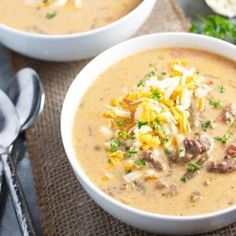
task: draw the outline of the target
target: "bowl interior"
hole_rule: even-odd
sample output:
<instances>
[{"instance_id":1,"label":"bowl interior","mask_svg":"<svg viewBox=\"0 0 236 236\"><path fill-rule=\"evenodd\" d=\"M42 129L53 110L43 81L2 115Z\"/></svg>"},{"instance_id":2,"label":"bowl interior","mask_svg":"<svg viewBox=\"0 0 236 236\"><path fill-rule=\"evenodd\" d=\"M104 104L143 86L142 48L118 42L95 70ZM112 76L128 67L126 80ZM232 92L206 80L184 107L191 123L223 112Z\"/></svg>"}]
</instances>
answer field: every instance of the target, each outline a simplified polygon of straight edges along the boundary
<instances>
[{"instance_id":1,"label":"bowl interior","mask_svg":"<svg viewBox=\"0 0 236 236\"><path fill-rule=\"evenodd\" d=\"M231 207L212 213L201 215L181 217L175 216L165 216L147 212L129 207L108 196L96 187L85 174L78 161L73 148L72 133L74 117L81 100L87 90L98 77L103 72L112 65L124 58L132 54L150 49L158 48L171 47L190 48L199 49L214 53L232 60L236 62L236 47L229 43L220 40L205 36L188 33L160 33L140 37L129 40L111 48L101 54L89 63L77 76L70 87L64 101L61 118L61 134L65 150L73 169L80 180L86 183L88 187L111 203L115 204L129 211L131 211L144 216L158 217L185 220L200 217L206 217L226 211L236 207Z\"/></svg>"}]
</instances>

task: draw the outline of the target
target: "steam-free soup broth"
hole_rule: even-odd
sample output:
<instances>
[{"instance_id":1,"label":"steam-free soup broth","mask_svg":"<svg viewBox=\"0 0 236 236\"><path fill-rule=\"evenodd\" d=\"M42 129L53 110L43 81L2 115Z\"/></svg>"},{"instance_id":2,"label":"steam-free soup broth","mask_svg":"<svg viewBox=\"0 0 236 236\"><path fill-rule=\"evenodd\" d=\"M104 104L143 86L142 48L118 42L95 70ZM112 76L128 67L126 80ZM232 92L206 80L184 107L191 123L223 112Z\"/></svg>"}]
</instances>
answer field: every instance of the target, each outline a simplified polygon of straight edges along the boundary
<instances>
[{"instance_id":1,"label":"steam-free soup broth","mask_svg":"<svg viewBox=\"0 0 236 236\"><path fill-rule=\"evenodd\" d=\"M117 20L126 15L138 6L143 1L139 0L69 0L65 1L57 0L1 0L0 9L0 23L10 26L17 29L29 32L44 34L68 34L87 31L109 24Z\"/></svg>"}]
</instances>

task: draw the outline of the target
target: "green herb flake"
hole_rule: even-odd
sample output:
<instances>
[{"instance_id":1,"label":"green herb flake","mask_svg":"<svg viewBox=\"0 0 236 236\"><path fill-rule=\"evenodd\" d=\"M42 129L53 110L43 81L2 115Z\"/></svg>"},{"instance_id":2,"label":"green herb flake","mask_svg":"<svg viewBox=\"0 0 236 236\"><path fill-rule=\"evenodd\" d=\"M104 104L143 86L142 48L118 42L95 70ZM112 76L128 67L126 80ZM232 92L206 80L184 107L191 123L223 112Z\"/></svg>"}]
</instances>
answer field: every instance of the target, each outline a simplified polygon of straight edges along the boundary
<instances>
[{"instance_id":1,"label":"green herb flake","mask_svg":"<svg viewBox=\"0 0 236 236\"><path fill-rule=\"evenodd\" d=\"M189 162L187 165L187 170L192 171L196 171L201 169L201 166L196 163L192 162Z\"/></svg>"},{"instance_id":2,"label":"green herb flake","mask_svg":"<svg viewBox=\"0 0 236 236\"><path fill-rule=\"evenodd\" d=\"M129 158L130 158L134 155L137 154L137 150L135 148L131 148L127 151L128 157Z\"/></svg>"},{"instance_id":3,"label":"green herb flake","mask_svg":"<svg viewBox=\"0 0 236 236\"><path fill-rule=\"evenodd\" d=\"M233 133L226 133L225 135L221 136L214 137L215 140L221 142L223 144L227 144L228 143L230 138L231 138L232 134Z\"/></svg>"},{"instance_id":4,"label":"green herb flake","mask_svg":"<svg viewBox=\"0 0 236 236\"><path fill-rule=\"evenodd\" d=\"M131 170L128 170L124 173L127 174L128 174L132 172Z\"/></svg>"},{"instance_id":5,"label":"green herb flake","mask_svg":"<svg viewBox=\"0 0 236 236\"><path fill-rule=\"evenodd\" d=\"M202 34L225 40L230 42L236 44L236 24L228 19L217 15L211 15L207 17L197 16L198 22L198 23L193 22L191 26L190 31L195 33Z\"/></svg>"},{"instance_id":6,"label":"green herb flake","mask_svg":"<svg viewBox=\"0 0 236 236\"><path fill-rule=\"evenodd\" d=\"M149 123L153 126L154 130L159 131L163 131L163 130L162 126L161 126L159 121L152 121Z\"/></svg>"},{"instance_id":7,"label":"green herb flake","mask_svg":"<svg viewBox=\"0 0 236 236\"><path fill-rule=\"evenodd\" d=\"M223 85L220 85L218 88L218 92L220 93L224 93L225 91L225 89Z\"/></svg>"},{"instance_id":8,"label":"green herb flake","mask_svg":"<svg viewBox=\"0 0 236 236\"><path fill-rule=\"evenodd\" d=\"M143 87L144 85L144 81L142 80L141 79L137 85L137 87Z\"/></svg>"},{"instance_id":9,"label":"green herb flake","mask_svg":"<svg viewBox=\"0 0 236 236\"><path fill-rule=\"evenodd\" d=\"M185 184L188 180L187 176L182 176L181 178L181 182L182 180Z\"/></svg>"},{"instance_id":10,"label":"green herb flake","mask_svg":"<svg viewBox=\"0 0 236 236\"><path fill-rule=\"evenodd\" d=\"M124 126L126 122L125 120L117 120L116 123L117 126L120 127L124 127Z\"/></svg>"},{"instance_id":11,"label":"green herb flake","mask_svg":"<svg viewBox=\"0 0 236 236\"><path fill-rule=\"evenodd\" d=\"M55 10L54 12L48 13L46 14L46 18L49 19L54 19L52 18L56 17L57 14Z\"/></svg>"},{"instance_id":12,"label":"green herb flake","mask_svg":"<svg viewBox=\"0 0 236 236\"><path fill-rule=\"evenodd\" d=\"M146 121L139 121L138 123L138 127L139 129L143 126L148 124L148 122Z\"/></svg>"},{"instance_id":13,"label":"green herb flake","mask_svg":"<svg viewBox=\"0 0 236 236\"><path fill-rule=\"evenodd\" d=\"M156 100L160 100L161 96L160 93L156 92L158 91L153 91L152 94L152 99Z\"/></svg>"},{"instance_id":14,"label":"green herb flake","mask_svg":"<svg viewBox=\"0 0 236 236\"><path fill-rule=\"evenodd\" d=\"M144 167L146 164L147 163L143 160L135 160L134 164L139 167Z\"/></svg>"},{"instance_id":15,"label":"green herb flake","mask_svg":"<svg viewBox=\"0 0 236 236\"><path fill-rule=\"evenodd\" d=\"M117 135L120 137L127 139L133 139L133 137L125 131L119 130L118 132L117 130Z\"/></svg>"},{"instance_id":16,"label":"green herb flake","mask_svg":"<svg viewBox=\"0 0 236 236\"><path fill-rule=\"evenodd\" d=\"M164 144L169 142L170 141L170 137L169 136L165 136L161 141L163 142L161 143L165 143Z\"/></svg>"},{"instance_id":17,"label":"green herb flake","mask_svg":"<svg viewBox=\"0 0 236 236\"><path fill-rule=\"evenodd\" d=\"M201 128L205 131L209 128L213 128L213 126L212 121L208 120L201 120L200 122Z\"/></svg>"},{"instance_id":18,"label":"green herb flake","mask_svg":"<svg viewBox=\"0 0 236 236\"><path fill-rule=\"evenodd\" d=\"M215 108L218 108L222 106L222 102L218 100L214 99L210 99L209 102L209 104Z\"/></svg>"},{"instance_id":19,"label":"green herb flake","mask_svg":"<svg viewBox=\"0 0 236 236\"><path fill-rule=\"evenodd\" d=\"M172 153L171 152L169 149L165 148L164 151L165 155L168 156Z\"/></svg>"},{"instance_id":20,"label":"green herb flake","mask_svg":"<svg viewBox=\"0 0 236 236\"><path fill-rule=\"evenodd\" d=\"M112 138L110 142L110 147L109 148L110 152L116 152L121 144L120 140L116 138Z\"/></svg>"},{"instance_id":21,"label":"green herb flake","mask_svg":"<svg viewBox=\"0 0 236 236\"><path fill-rule=\"evenodd\" d=\"M149 79L149 78L153 77L157 76L156 75L155 71L151 71L145 75L145 78Z\"/></svg>"}]
</instances>

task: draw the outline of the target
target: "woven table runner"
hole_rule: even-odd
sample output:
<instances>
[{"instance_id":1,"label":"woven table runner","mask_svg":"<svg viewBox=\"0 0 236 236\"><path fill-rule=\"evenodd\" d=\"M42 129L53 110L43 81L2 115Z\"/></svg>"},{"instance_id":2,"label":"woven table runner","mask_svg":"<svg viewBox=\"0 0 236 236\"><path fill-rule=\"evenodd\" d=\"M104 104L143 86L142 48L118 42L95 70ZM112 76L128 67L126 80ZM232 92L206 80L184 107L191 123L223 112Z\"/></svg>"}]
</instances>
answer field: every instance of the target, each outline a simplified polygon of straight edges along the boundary
<instances>
[{"instance_id":1,"label":"woven table runner","mask_svg":"<svg viewBox=\"0 0 236 236\"><path fill-rule=\"evenodd\" d=\"M93 202L80 185L78 181L73 173L64 151L61 140L60 131L60 115L64 97L72 81L79 72L90 60L67 63L52 63L39 61L27 58L12 52L11 57L13 69L16 70L26 66L34 68L39 74L43 82L46 94L46 103L44 111L37 123L27 133L27 139L38 199L41 211L41 216L43 235L82 235L80 236L92 235L151 235L122 223L109 215ZM188 23L175 0L159 0L150 18L138 33L137 35L165 31L186 31L188 28ZM236 223L223 229L207 235L236 235Z\"/></svg>"}]
</instances>

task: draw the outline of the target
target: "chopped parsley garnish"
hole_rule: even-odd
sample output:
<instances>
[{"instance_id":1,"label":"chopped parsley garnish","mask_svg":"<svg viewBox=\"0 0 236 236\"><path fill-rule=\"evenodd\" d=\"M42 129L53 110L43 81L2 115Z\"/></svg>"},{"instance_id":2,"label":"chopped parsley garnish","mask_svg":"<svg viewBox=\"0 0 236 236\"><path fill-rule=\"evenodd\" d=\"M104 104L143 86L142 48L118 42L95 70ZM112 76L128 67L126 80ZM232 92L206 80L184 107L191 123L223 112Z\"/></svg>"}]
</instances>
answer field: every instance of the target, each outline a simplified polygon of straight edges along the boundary
<instances>
[{"instance_id":1,"label":"chopped parsley garnish","mask_svg":"<svg viewBox=\"0 0 236 236\"><path fill-rule=\"evenodd\" d=\"M172 153L171 152L170 150L166 148L165 150L164 148L164 152L166 156L168 156Z\"/></svg>"},{"instance_id":2,"label":"chopped parsley garnish","mask_svg":"<svg viewBox=\"0 0 236 236\"><path fill-rule=\"evenodd\" d=\"M146 121L139 121L138 123L138 127L139 129L143 126L149 123Z\"/></svg>"},{"instance_id":3,"label":"chopped parsley garnish","mask_svg":"<svg viewBox=\"0 0 236 236\"><path fill-rule=\"evenodd\" d=\"M155 77L156 76L155 71L151 71L145 75L145 78L150 79L148 78Z\"/></svg>"},{"instance_id":4,"label":"chopped parsley garnish","mask_svg":"<svg viewBox=\"0 0 236 236\"><path fill-rule=\"evenodd\" d=\"M163 130L162 126L161 126L159 121L152 121L150 122L154 129L154 130L159 131L163 131Z\"/></svg>"},{"instance_id":5,"label":"chopped parsley garnish","mask_svg":"<svg viewBox=\"0 0 236 236\"><path fill-rule=\"evenodd\" d=\"M207 17L197 16L198 20L200 20L199 24L193 23L192 24L190 30L192 32L200 34L204 34L210 36L225 40L235 44L236 42L236 24L234 23L228 19L217 15L211 15Z\"/></svg>"},{"instance_id":6,"label":"chopped parsley garnish","mask_svg":"<svg viewBox=\"0 0 236 236\"><path fill-rule=\"evenodd\" d=\"M180 149L179 152L180 153L182 153L186 151L184 149Z\"/></svg>"},{"instance_id":7,"label":"chopped parsley garnish","mask_svg":"<svg viewBox=\"0 0 236 236\"><path fill-rule=\"evenodd\" d=\"M160 93L156 92L158 91L153 91L152 94L152 99L157 100L159 100L161 97Z\"/></svg>"},{"instance_id":8,"label":"chopped parsley garnish","mask_svg":"<svg viewBox=\"0 0 236 236\"><path fill-rule=\"evenodd\" d=\"M168 143L170 141L170 137L168 136L164 136L166 137L162 138L161 142L162 140L162 143Z\"/></svg>"},{"instance_id":9,"label":"chopped parsley garnish","mask_svg":"<svg viewBox=\"0 0 236 236\"><path fill-rule=\"evenodd\" d=\"M201 120L200 122L201 128L205 131L209 128L213 128L212 121L208 120Z\"/></svg>"},{"instance_id":10,"label":"chopped parsley garnish","mask_svg":"<svg viewBox=\"0 0 236 236\"><path fill-rule=\"evenodd\" d=\"M118 127L123 127L125 125L126 121L124 120L118 120L117 119L116 124Z\"/></svg>"},{"instance_id":11,"label":"chopped parsley garnish","mask_svg":"<svg viewBox=\"0 0 236 236\"><path fill-rule=\"evenodd\" d=\"M151 69L152 67L152 71L157 71L157 66L154 64L150 63L149 66Z\"/></svg>"},{"instance_id":12,"label":"chopped parsley garnish","mask_svg":"<svg viewBox=\"0 0 236 236\"><path fill-rule=\"evenodd\" d=\"M143 160L135 160L134 164L139 167L142 167L146 165L146 162Z\"/></svg>"},{"instance_id":13,"label":"chopped parsley garnish","mask_svg":"<svg viewBox=\"0 0 236 236\"><path fill-rule=\"evenodd\" d=\"M182 176L181 178L181 182L182 180L185 184L188 180L187 176Z\"/></svg>"},{"instance_id":14,"label":"chopped parsley garnish","mask_svg":"<svg viewBox=\"0 0 236 236\"><path fill-rule=\"evenodd\" d=\"M121 143L119 139L113 138L110 143L110 149L108 149L112 152L116 152L117 151L119 146L120 146Z\"/></svg>"},{"instance_id":15,"label":"chopped parsley garnish","mask_svg":"<svg viewBox=\"0 0 236 236\"><path fill-rule=\"evenodd\" d=\"M144 81L142 80L141 79L137 85L137 87L143 87L144 85Z\"/></svg>"},{"instance_id":16,"label":"chopped parsley garnish","mask_svg":"<svg viewBox=\"0 0 236 236\"><path fill-rule=\"evenodd\" d=\"M128 157L129 158L131 157L135 154L137 154L137 150L135 148L131 148L127 151Z\"/></svg>"},{"instance_id":17,"label":"chopped parsley garnish","mask_svg":"<svg viewBox=\"0 0 236 236\"><path fill-rule=\"evenodd\" d=\"M209 102L209 104L215 108L218 108L222 106L222 102L218 100L214 99L210 99Z\"/></svg>"},{"instance_id":18,"label":"chopped parsley garnish","mask_svg":"<svg viewBox=\"0 0 236 236\"><path fill-rule=\"evenodd\" d=\"M220 85L218 88L218 92L220 93L224 93L225 91L225 89L223 85Z\"/></svg>"},{"instance_id":19,"label":"chopped parsley garnish","mask_svg":"<svg viewBox=\"0 0 236 236\"><path fill-rule=\"evenodd\" d=\"M133 137L125 131L119 130L118 132L117 130L117 135L120 137L127 139L133 139Z\"/></svg>"},{"instance_id":20,"label":"chopped parsley garnish","mask_svg":"<svg viewBox=\"0 0 236 236\"><path fill-rule=\"evenodd\" d=\"M231 133L226 133L225 135L221 136L214 137L215 140L221 142L223 144L227 144L232 135Z\"/></svg>"},{"instance_id":21,"label":"chopped parsley garnish","mask_svg":"<svg viewBox=\"0 0 236 236\"><path fill-rule=\"evenodd\" d=\"M110 146L110 151L112 152L116 152L118 149L118 145L116 144L111 143Z\"/></svg>"},{"instance_id":22,"label":"chopped parsley garnish","mask_svg":"<svg viewBox=\"0 0 236 236\"><path fill-rule=\"evenodd\" d=\"M152 70L144 76L146 77L144 78L148 78L148 79L152 77L155 77L156 76L157 68L154 64L149 64L149 66Z\"/></svg>"},{"instance_id":23,"label":"chopped parsley garnish","mask_svg":"<svg viewBox=\"0 0 236 236\"><path fill-rule=\"evenodd\" d=\"M196 171L201 169L201 166L196 163L192 162L189 162L187 165L187 170L192 171Z\"/></svg>"},{"instance_id":24,"label":"chopped parsley garnish","mask_svg":"<svg viewBox=\"0 0 236 236\"><path fill-rule=\"evenodd\" d=\"M46 18L49 19L53 19L57 14L55 10L54 12L48 13L46 14Z\"/></svg>"}]
</instances>

